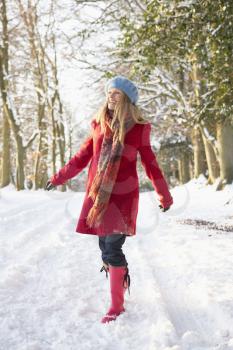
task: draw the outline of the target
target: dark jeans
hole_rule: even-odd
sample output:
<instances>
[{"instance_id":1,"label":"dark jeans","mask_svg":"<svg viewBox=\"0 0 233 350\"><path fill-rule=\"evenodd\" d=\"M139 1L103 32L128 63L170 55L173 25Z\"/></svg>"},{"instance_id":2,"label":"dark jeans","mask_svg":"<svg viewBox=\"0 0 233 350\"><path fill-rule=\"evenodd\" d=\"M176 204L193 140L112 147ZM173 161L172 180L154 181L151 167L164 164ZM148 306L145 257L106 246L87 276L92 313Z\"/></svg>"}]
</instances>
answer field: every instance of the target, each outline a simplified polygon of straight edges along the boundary
<instances>
[{"instance_id":1,"label":"dark jeans","mask_svg":"<svg viewBox=\"0 0 233 350\"><path fill-rule=\"evenodd\" d=\"M112 234L107 236L101 237L99 237L99 246L101 250L102 254L102 259L104 263L109 264L113 266L127 266L125 255L123 254L122 247L125 241L126 237L126 235L122 234Z\"/></svg>"}]
</instances>

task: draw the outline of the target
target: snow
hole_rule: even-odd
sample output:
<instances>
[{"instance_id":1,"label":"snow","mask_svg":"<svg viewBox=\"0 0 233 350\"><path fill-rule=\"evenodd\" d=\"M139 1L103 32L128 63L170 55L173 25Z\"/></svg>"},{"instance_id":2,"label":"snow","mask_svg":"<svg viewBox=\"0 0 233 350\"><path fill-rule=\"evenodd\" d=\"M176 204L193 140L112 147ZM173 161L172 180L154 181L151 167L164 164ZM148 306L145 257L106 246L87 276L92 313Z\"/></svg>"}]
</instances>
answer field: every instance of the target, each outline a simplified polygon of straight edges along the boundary
<instances>
[{"instance_id":1,"label":"snow","mask_svg":"<svg viewBox=\"0 0 233 350\"><path fill-rule=\"evenodd\" d=\"M0 350L74 350L95 350L100 349L123 350L127 349L144 350L228 350L233 349L233 258L232 250L233 232L228 230L233 226L233 186L226 186L225 190L216 192L213 186L205 186L205 178L200 178L171 190L176 203L172 209L165 213L158 212L155 192L141 192L137 230L137 235L126 240L124 251L128 260L131 278L131 293L126 295L126 312L114 322L104 325L99 322L109 304L108 280L100 272L101 262L97 237L75 233L75 227L85 193L32 191L27 190L18 192L11 186L2 189L0 193L0 327L1 331ZM208 226L208 222L216 224L215 229ZM221 226L227 230L217 230ZM201 224L195 225L198 219Z\"/></svg>"}]
</instances>

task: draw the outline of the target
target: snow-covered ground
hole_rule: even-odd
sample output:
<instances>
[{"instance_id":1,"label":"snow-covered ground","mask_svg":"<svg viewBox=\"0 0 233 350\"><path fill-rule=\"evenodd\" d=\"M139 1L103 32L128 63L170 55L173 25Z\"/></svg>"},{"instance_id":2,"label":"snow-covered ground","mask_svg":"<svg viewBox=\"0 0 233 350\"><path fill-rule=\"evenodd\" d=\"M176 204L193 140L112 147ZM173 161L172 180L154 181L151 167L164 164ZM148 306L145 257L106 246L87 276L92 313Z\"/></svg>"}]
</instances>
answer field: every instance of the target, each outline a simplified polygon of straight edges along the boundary
<instances>
[{"instance_id":1,"label":"snow-covered ground","mask_svg":"<svg viewBox=\"0 0 233 350\"><path fill-rule=\"evenodd\" d=\"M97 237L75 233L76 222L80 211L84 194L68 192L22 191L18 193L11 187L3 188L0 193L0 350L7 350L155 350L229 350L233 348L233 186L228 186L224 191L216 192L212 186L204 186L201 182L192 181L187 185L178 187L172 190L175 203L172 209L166 213L160 213L157 208L155 192L141 193L136 237L127 238L124 248L129 264L131 279L131 294L126 296L126 312L114 322L104 325L99 322L109 305L109 288L104 273L100 273L101 262Z\"/></svg>"}]
</instances>

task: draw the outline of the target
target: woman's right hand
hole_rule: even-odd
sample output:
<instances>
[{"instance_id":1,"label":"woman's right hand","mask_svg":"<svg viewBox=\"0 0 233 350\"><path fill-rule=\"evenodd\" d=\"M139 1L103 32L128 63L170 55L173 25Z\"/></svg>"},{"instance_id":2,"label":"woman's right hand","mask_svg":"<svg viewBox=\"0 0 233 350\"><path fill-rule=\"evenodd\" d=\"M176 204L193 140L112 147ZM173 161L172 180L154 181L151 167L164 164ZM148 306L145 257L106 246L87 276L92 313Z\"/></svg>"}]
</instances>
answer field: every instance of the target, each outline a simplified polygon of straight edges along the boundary
<instances>
[{"instance_id":1,"label":"woman's right hand","mask_svg":"<svg viewBox=\"0 0 233 350\"><path fill-rule=\"evenodd\" d=\"M45 187L45 190L49 191L55 188L56 186L52 184L53 183L49 180L48 180Z\"/></svg>"},{"instance_id":2,"label":"woman's right hand","mask_svg":"<svg viewBox=\"0 0 233 350\"><path fill-rule=\"evenodd\" d=\"M170 209L170 206L164 207L161 205L159 205L160 210L163 212L165 212Z\"/></svg>"}]
</instances>

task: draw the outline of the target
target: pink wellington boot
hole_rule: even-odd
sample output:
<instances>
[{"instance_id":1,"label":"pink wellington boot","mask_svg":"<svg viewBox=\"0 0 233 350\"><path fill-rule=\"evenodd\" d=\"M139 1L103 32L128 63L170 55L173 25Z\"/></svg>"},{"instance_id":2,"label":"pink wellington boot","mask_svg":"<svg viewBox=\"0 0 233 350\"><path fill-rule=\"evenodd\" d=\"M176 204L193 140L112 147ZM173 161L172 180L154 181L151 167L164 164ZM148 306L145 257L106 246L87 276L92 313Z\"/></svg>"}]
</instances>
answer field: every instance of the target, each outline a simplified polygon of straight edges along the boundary
<instances>
[{"instance_id":1,"label":"pink wellington boot","mask_svg":"<svg viewBox=\"0 0 233 350\"><path fill-rule=\"evenodd\" d=\"M125 311L124 304L124 294L127 288L129 289L130 283L130 277L128 273L128 268L124 266L125 267L117 267L109 266L110 283L111 297L111 304L110 308L107 313L102 319L101 322L104 323L108 323L108 322L116 320L116 319L119 315Z\"/></svg>"}]
</instances>

